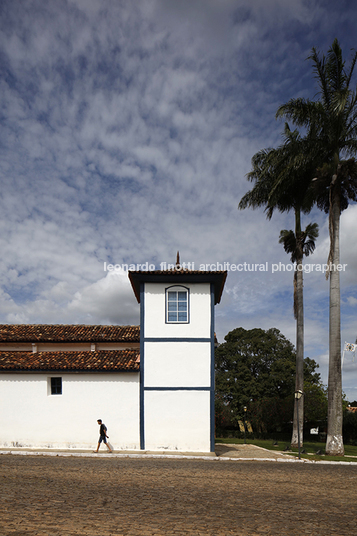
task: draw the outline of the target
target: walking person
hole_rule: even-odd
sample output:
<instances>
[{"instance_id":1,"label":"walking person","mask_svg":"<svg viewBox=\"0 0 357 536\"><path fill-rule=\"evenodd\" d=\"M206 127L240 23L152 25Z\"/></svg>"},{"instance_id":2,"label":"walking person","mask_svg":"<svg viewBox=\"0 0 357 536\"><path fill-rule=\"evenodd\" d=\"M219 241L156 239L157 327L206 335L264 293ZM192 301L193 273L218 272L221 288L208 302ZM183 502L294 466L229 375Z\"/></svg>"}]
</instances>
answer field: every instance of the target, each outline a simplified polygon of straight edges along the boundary
<instances>
[{"instance_id":1,"label":"walking person","mask_svg":"<svg viewBox=\"0 0 357 536\"><path fill-rule=\"evenodd\" d=\"M92 452L98 453L100 446L101 443L103 442L106 446L108 448L109 452L112 452L112 450L108 444L107 441L107 437L109 440L109 436L107 434L107 428L100 418L99 420L98 418L97 422L100 428L99 429L100 436L98 442L97 450Z\"/></svg>"}]
</instances>

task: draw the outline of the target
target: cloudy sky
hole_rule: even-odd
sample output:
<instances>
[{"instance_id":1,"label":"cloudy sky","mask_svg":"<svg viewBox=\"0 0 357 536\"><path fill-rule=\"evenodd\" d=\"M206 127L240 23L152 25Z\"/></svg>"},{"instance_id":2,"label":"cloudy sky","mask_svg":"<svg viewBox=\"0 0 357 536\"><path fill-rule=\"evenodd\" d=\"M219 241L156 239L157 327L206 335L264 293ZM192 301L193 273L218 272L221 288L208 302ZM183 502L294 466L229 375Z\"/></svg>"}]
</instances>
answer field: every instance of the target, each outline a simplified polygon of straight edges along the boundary
<instances>
[{"instance_id":1,"label":"cloudy sky","mask_svg":"<svg viewBox=\"0 0 357 536\"><path fill-rule=\"evenodd\" d=\"M339 38L346 59L357 45L355 27L357 7L354 1L300 0L3 0L0 5L1 130L0 135L1 218L0 323L95 323L138 324L139 308L125 274L104 271L104 263L124 264L174 262L179 249L182 262L207 263L268 263L268 272L229 272L222 303L216 307L216 330L220 342L232 328L275 327L295 343L295 325L292 308L292 272L272 271L273 264L288 265L289 259L278 242L280 230L294 228L293 214L275 215L269 223L261 210L237 211L239 200L250 187L246 179L253 153L280 143L284 123L274 120L278 106L295 96L314 97L317 89L308 56L313 46L326 53L334 38ZM305 355L317 359L325 384L327 380L328 332L328 285L322 273L305 274ZM357 307L357 208L356 204L343 213L341 227L341 262L348 264L342 275L342 341L355 342ZM316 251L307 263L326 263L329 243L326 215L315 209L302 223L317 222L321 229ZM343 387L350 401L357 399L357 363L350 356L344 360Z\"/></svg>"}]
</instances>

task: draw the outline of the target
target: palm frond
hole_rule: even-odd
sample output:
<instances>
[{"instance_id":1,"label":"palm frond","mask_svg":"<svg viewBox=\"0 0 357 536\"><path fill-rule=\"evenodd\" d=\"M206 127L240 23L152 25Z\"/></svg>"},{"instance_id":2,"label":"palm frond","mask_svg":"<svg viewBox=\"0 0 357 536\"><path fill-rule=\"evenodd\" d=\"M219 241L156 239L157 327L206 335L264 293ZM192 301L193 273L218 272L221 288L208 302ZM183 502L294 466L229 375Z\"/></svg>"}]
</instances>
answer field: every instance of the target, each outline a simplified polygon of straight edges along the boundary
<instances>
[{"instance_id":1,"label":"palm frond","mask_svg":"<svg viewBox=\"0 0 357 536\"><path fill-rule=\"evenodd\" d=\"M342 55L342 51L339 43L337 39L335 39L332 44L327 54L327 60L325 66L325 76L328 82L329 90L330 94L338 93L342 89L346 87L346 80L347 78L344 69L345 62L343 60Z\"/></svg>"},{"instance_id":2,"label":"palm frond","mask_svg":"<svg viewBox=\"0 0 357 536\"><path fill-rule=\"evenodd\" d=\"M349 88L350 85L354 70L357 59L357 52L355 52L353 56L351 61L351 65L349 71L346 75L346 84Z\"/></svg>"},{"instance_id":3,"label":"palm frond","mask_svg":"<svg viewBox=\"0 0 357 536\"><path fill-rule=\"evenodd\" d=\"M307 257L315 250L316 245L316 241L318 237L319 233L318 223L309 223L302 234L302 239L301 237L303 255Z\"/></svg>"},{"instance_id":4,"label":"palm frond","mask_svg":"<svg viewBox=\"0 0 357 536\"><path fill-rule=\"evenodd\" d=\"M311 55L307 59L313 61L313 70L315 73L315 77L318 81L324 101L326 106L330 106L330 97L329 86L328 81L326 75L325 62L325 58L324 54L320 60L319 54L315 47L313 47Z\"/></svg>"},{"instance_id":5,"label":"palm frond","mask_svg":"<svg viewBox=\"0 0 357 536\"><path fill-rule=\"evenodd\" d=\"M280 233L279 241L283 246L286 253L291 254L291 258L292 262L296 262L296 252L297 244L295 235L294 231L290 230L282 230Z\"/></svg>"}]
</instances>

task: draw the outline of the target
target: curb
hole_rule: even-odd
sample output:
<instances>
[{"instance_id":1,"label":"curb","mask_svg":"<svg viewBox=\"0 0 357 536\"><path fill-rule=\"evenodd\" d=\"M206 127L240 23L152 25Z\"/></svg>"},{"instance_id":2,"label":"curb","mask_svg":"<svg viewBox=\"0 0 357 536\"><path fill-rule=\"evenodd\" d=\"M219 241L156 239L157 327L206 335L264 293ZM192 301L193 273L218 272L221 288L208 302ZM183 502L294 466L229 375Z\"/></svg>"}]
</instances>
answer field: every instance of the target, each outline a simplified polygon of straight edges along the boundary
<instances>
[{"instance_id":1,"label":"curb","mask_svg":"<svg viewBox=\"0 0 357 536\"><path fill-rule=\"evenodd\" d=\"M334 461L320 461L294 458L293 457L275 458L246 457L242 458L236 457L215 457L202 455L168 454L154 454L112 453L114 454L106 453L99 454L93 453L87 453L51 451L52 452L40 451L31 451L25 450L21 451L8 449L10 450L0 450L0 455L41 456L67 457L102 458L130 458L171 459L200 460L219 462L226 462L224 461L238 462L253 461L258 462L262 461L266 462L289 463L294 463L336 465L352 465L357 466L356 462Z\"/></svg>"}]
</instances>

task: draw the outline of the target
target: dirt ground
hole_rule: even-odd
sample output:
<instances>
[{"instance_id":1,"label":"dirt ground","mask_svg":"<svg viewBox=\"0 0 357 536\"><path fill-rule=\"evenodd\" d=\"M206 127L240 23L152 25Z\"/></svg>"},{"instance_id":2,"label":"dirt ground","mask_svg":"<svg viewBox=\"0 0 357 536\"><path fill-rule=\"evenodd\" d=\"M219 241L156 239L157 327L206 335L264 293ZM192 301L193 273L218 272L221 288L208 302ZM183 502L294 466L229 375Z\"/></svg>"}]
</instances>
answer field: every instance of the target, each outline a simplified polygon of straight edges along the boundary
<instances>
[{"instance_id":1,"label":"dirt ground","mask_svg":"<svg viewBox=\"0 0 357 536\"><path fill-rule=\"evenodd\" d=\"M357 533L356 508L357 466L286 463L259 461L246 461L145 458L74 457L15 455L5 454L0 456L0 536L7 536L128 535L137 536L170 535L272 535L277 536L294 535L353 535Z\"/></svg>"}]
</instances>

